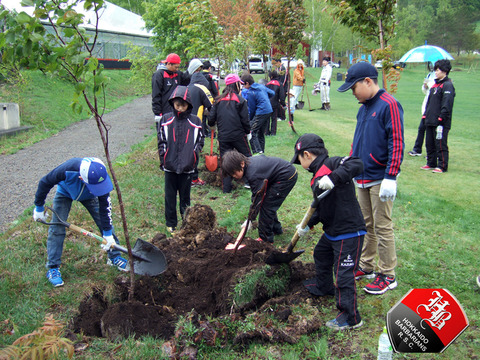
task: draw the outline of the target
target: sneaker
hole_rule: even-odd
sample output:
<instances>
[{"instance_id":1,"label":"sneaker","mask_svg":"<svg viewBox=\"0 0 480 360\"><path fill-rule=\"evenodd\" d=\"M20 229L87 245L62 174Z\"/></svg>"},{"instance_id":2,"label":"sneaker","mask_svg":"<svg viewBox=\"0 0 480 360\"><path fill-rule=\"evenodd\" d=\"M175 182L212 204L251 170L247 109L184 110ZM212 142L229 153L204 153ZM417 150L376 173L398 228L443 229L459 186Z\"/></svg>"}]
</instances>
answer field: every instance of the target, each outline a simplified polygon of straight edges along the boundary
<instances>
[{"instance_id":1,"label":"sneaker","mask_svg":"<svg viewBox=\"0 0 480 360\"><path fill-rule=\"evenodd\" d=\"M206 182L202 180L200 178L192 180L191 185L192 186L201 186L206 184Z\"/></svg>"},{"instance_id":2,"label":"sneaker","mask_svg":"<svg viewBox=\"0 0 480 360\"><path fill-rule=\"evenodd\" d=\"M118 256L113 259L110 259L110 257L107 261L107 265L112 266L116 266L118 270L127 272L128 270L129 272L130 268L127 260L121 257L122 256Z\"/></svg>"},{"instance_id":3,"label":"sneaker","mask_svg":"<svg viewBox=\"0 0 480 360\"><path fill-rule=\"evenodd\" d=\"M176 230L176 228L174 227L167 227L167 231L172 235L174 235Z\"/></svg>"},{"instance_id":4,"label":"sneaker","mask_svg":"<svg viewBox=\"0 0 480 360\"><path fill-rule=\"evenodd\" d=\"M326 326L334 330L338 331L345 330L349 330L358 328L362 326L363 325L363 321L362 320L358 323L354 325L350 325L346 322L345 322L341 324L337 321L337 318L334 319L329 321L327 321Z\"/></svg>"},{"instance_id":5,"label":"sneaker","mask_svg":"<svg viewBox=\"0 0 480 360\"><path fill-rule=\"evenodd\" d=\"M59 287L64 285L64 283L61 276L60 270L57 268L52 268L47 271L46 276L47 278L54 287Z\"/></svg>"},{"instance_id":6,"label":"sneaker","mask_svg":"<svg viewBox=\"0 0 480 360\"><path fill-rule=\"evenodd\" d=\"M423 170L432 170L435 169L427 165L425 165L420 168Z\"/></svg>"},{"instance_id":7,"label":"sneaker","mask_svg":"<svg viewBox=\"0 0 480 360\"><path fill-rule=\"evenodd\" d=\"M440 168L436 167L438 168L433 169L432 172L433 173L444 173L444 171Z\"/></svg>"},{"instance_id":8,"label":"sneaker","mask_svg":"<svg viewBox=\"0 0 480 360\"><path fill-rule=\"evenodd\" d=\"M408 154L409 155L413 157L417 156L421 156L421 153L415 152L417 151L411 150L413 151L409 151Z\"/></svg>"},{"instance_id":9,"label":"sneaker","mask_svg":"<svg viewBox=\"0 0 480 360\"><path fill-rule=\"evenodd\" d=\"M364 291L371 294L380 295L386 292L387 290L396 288L397 286L396 278L395 277L391 277L383 274L377 274L376 278L375 279L372 283L367 285L364 287Z\"/></svg>"},{"instance_id":10,"label":"sneaker","mask_svg":"<svg viewBox=\"0 0 480 360\"><path fill-rule=\"evenodd\" d=\"M355 279L358 280L364 278L371 279L375 277L375 273L372 271L366 271L359 267L358 268L355 274Z\"/></svg>"}]
</instances>

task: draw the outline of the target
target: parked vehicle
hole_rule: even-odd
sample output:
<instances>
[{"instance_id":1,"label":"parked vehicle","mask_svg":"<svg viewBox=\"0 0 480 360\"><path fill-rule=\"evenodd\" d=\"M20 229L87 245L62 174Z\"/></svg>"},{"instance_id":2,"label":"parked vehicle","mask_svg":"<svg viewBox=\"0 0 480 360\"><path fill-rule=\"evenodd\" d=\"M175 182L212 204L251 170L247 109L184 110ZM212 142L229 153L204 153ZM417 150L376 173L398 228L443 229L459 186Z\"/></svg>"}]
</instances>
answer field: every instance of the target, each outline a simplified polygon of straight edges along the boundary
<instances>
[{"instance_id":1,"label":"parked vehicle","mask_svg":"<svg viewBox=\"0 0 480 360\"><path fill-rule=\"evenodd\" d=\"M405 62L394 61L392 65L393 68L396 69L405 68L406 64ZM383 65L383 60L378 60L374 65L376 68L381 69Z\"/></svg>"},{"instance_id":2,"label":"parked vehicle","mask_svg":"<svg viewBox=\"0 0 480 360\"><path fill-rule=\"evenodd\" d=\"M297 64L297 60L295 58L291 58L293 59L290 59L290 68L296 68ZM282 57L281 60L282 64L285 68L287 67L288 59L287 57Z\"/></svg>"},{"instance_id":3,"label":"parked vehicle","mask_svg":"<svg viewBox=\"0 0 480 360\"><path fill-rule=\"evenodd\" d=\"M264 73L268 67L268 60L266 65L261 56L251 56L248 61L249 63L249 68L251 73Z\"/></svg>"}]
</instances>

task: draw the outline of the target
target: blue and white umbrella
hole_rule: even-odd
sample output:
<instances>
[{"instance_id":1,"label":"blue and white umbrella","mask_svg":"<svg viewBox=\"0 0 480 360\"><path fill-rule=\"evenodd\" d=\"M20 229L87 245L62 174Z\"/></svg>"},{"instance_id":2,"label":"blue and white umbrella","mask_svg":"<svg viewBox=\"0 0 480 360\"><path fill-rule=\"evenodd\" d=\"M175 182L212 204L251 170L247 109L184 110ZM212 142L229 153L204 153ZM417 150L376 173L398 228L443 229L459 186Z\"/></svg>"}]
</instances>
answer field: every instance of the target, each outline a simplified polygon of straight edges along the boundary
<instances>
[{"instance_id":1,"label":"blue and white umbrella","mask_svg":"<svg viewBox=\"0 0 480 360\"><path fill-rule=\"evenodd\" d=\"M429 45L423 45L410 50L402 56L399 62L430 62L434 63L438 60L442 59L455 60L447 51L440 47Z\"/></svg>"}]
</instances>

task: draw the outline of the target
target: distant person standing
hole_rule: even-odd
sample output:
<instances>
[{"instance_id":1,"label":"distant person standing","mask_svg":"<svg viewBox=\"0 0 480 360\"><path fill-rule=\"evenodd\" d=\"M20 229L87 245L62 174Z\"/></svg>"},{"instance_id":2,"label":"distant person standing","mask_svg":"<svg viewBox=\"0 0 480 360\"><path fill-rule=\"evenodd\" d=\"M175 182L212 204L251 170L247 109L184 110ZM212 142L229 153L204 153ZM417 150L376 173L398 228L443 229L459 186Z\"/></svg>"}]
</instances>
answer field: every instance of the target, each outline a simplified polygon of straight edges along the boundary
<instances>
[{"instance_id":1,"label":"distant person standing","mask_svg":"<svg viewBox=\"0 0 480 360\"><path fill-rule=\"evenodd\" d=\"M255 83L253 77L249 74L243 74L240 81L244 82L244 88L248 90L247 95L247 100L251 129L252 137L250 141L253 154L254 153L264 154L265 150L265 131L270 117L273 111L269 98L275 96L274 92L263 85Z\"/></svg>"},{"instance_id":2,"label":"distant person standing","mask_svg":"<svg viewBox=\"0 0 480 360\"><path fill-rule=\"evenodd\" d=\"M332 73L332 68L330 64L330 57L324 57L322 61L323 67L319 81L320 86L320 90L322 105L321 110L330 110L330 98L329 94L330 90L330 81Z\"/></svg>"},{"instance_id":3,"label":"distant person standing","mask_svg":"<svg viewBox=\"0 0 480 360\"><path fill-rule=\"evenodd\" d=\"M451 126L453 106L455 95L455 89L451 80L448 76L451 69L451 64L449 60L442 59L437 61L434 66L435 74L435 83L430 90L425 112L423 117L425 122L426 132L427 164L421 168L424 170L431 170L435 173L443 173L448 170L449 152L447 140Z\"/></svg>"},{"instance_id":4,"label":"distant person standing","mask_svg":"<svg viewBox=\"0 0 480 360\"><path fill-rule=\"evenodd\" d=\"M178 54L170 53L162 63L163 63L156 72L152 75L152 110L155 116L155 121L157 125L157 131L158 129L158 125L161 120L161 116L165 113L174 111L169 101L170 96L175 88L179 85L188 85L187 77L183 73L179 71L181 60Z\"/></svg>"},{"instance_id":5,"label":"distant person standing","mask_svg":"<svg viewBox=\"0 0 480 360\"><path fill-rule=\"evenodd\" d=\"M429 74L425 78L422 85L422 91L425 95L422 103L421 111L422 117L418 128L417 137L414 146L412 150L407 153L411 156L421 156L424 139L426 130L425 123L423 116L425 112L426 106L428 100L430 89L435 83L435 73L433 69L433 65L430 61L428 64Z\"/></svg>"},{"instance_id":6,"label":"distant person standing","mask_svg":"<svg viewBox=\"0 0 480 360\"><path fill-rule=\"evenodd\" d=\"M279 116L280 111L286 106L285 101L285 95L283 91L283 88L280 83L278 73L274 70L269 72L269 76L270 80L266 85L270 90L274 91L275 95L270 98L271 105L273 110L269 124L266 130L266 135L271 136L275 136L277 131L277 120Z\"/></svg>"},{"instance_id":7,"label":"distant person standing","mask_svg":"<svg viewBox=\"0 0 480 360\"><path fill-rule=\"evenodd\" d=\"M211 72L212 68L211 61L207 60L203 62L203 66L202 73L205 77L208 82L209 83L208 88L213 98L217 97L219 93L218 84L213 75Z\"/></svg>"},{"instance_id":8,"label":"distant person standing","mask_svg":"<svg viewBox=\"0 0 480 360\"><path fill-rule=\"evenodd\" d=\"M272 58L272 65L274 69L277 73L279 82L281 87L281 91L283 91L285 100L287 97L287 92L289 87L290 77L288 71L286 71L286 67L282 63L280 58ZM282 121L286 120L285 109L284 107L278 109L278 120Z\"/></svg>"},{"instance_id":9,"label":"distant person standing","mask_svg":"<svg viewBox=\"0 0 480 360\"><path fill-rule=\"evenodd\" d=\"M357 188L358 200L366 223L367 233L365 237L360 261L356 274L356 278L375 278L373 282L365 286L364 290L370 294L382 294L389 290L397 287L397 279L395 273L397 259L392 218L393 202L396 196L397 180L404 153L404 138L403 109L396 99L378 86L378 73L375 67L367 62L360 62L353 65L348 69L345 83L337 89L340 93L350 89L361 105L357 115L357 122L350 156L360 157L364 165L364 171L353 179ZM375 260L378 253L378 272L374 274Z\"/></svg>"},{"instance_id":10,"label":"distant person standing","mask_svg":"<svg viewBox=\"0 0 480 360\"><path fill-rule=\"evenodd\" d=\"M294 103L295 108L298 102L298 99L303 88L305 81L304 67L304 63L300 58L297 62L297 65L295 71L294 69L293 78L293 90L295 95L294 102Z\"/></svg>"}]
</instances>

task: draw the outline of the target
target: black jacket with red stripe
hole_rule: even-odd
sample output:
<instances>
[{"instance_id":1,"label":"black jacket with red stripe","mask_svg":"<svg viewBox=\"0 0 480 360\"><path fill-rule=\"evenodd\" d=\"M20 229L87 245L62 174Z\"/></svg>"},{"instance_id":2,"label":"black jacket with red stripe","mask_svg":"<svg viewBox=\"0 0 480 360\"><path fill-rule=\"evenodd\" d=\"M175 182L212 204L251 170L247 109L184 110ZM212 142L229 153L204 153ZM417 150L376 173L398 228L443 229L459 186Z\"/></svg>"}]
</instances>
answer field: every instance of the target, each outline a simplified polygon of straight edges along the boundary
<instances>
[{"instance_id":1,"label":"black jacket with red stripe","mask_svg":"<svg viewBox=\"0 0 480 360\"><path fill-rule=\"evenodd\" d=\"M440 125L449 130L451 127L452 112L453 108L455 93L455 89L451 80L447 76L441 80L435 80L435 84L430 89L429 95L424 116L426 126L436 126Z\"/></svg>"},{"instance_id":2,"label":"black jacket with red stripe","mask_svg":"<svg viewBox=\"0 0 480 360\"><path fill-rule=\"evenodd\" d=\"M208 121L208 126L213 126L217 125L218 131L218 141L234 142L244 138L251 131L249 119L248 108L246 100L238 94L231 93L226 96L217 100L210 110Z\"/></svg>"},{"instance_id":3,"label":"black jacket with red stripe","mask_svg":"<svg viewBox=\"0 0 480 360\"><path fill-rule=\"evenodd\" d=\"M163 68L161 68L154 73L152 77L152 110L155 116L163 115L163 114L174 111L169 102L169 99L174 89L179 85L188 85L189 81L189 77L179 71L177 72L173 72Z\"/></svg>"},{"instance_id":4,"label":"black jacket with red stripe","mask_svg":"<svg viewBox=\"0 0 480 360\"><path fill-rule=\"evenodd\" d=\"M285 93L283 89L283 87L278 80L274 79L267 83L266 87L270 89L276 93L273 97L270 97L270 100L272 108L278 108L281 104L281 106L285 106Z\"/></svg>"},{"instance_id":5,"label":"black jacket with red stripe","mask_svg":"<svg viewBox=\"0 0 480 360\"><path fill-rule=\"evenodd\" d=\"M316 197L323 191L318 186L318 181L324 176L328 175L334 186L330 194L320 201L316 210L310 219L307 225L311 228L320 222L322 223L324 232L333 237L345 234L353 233L366 230L364 219L356 197L355 189L353 178L363 172L363 165L361 160L356 157L328 157L328 155L323 155L316 158L310 165L308 170L314 174L311 181L311 185L314 196Z\"/></svg>"},{"instance_id":6,"label":"black jacket with red stripe","mask_svg":"<svg viewBox=\"0 0 480 360\"><path fill-rule=\"evenodd\" d=\"M374 97L364 102L357 113L357 123L354 135L352 147L351 156L359 157L362 161L364 166L364 171L354 179L360 182L388 179L395 180L400 171L400 166L403 160L404 150L405 145L404 140L403 109L399 102L391 95L381 88Z\"/></svg>"}]
</instances>

